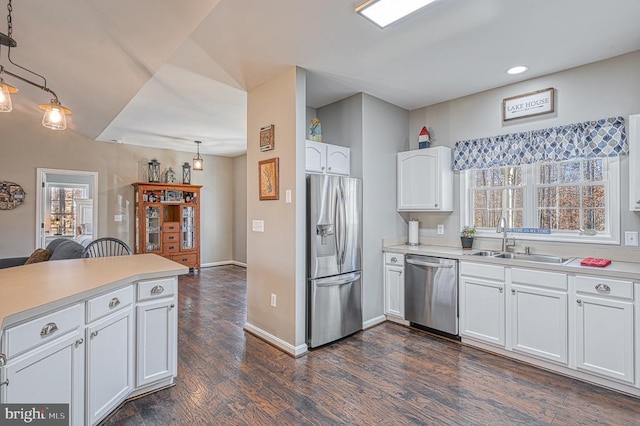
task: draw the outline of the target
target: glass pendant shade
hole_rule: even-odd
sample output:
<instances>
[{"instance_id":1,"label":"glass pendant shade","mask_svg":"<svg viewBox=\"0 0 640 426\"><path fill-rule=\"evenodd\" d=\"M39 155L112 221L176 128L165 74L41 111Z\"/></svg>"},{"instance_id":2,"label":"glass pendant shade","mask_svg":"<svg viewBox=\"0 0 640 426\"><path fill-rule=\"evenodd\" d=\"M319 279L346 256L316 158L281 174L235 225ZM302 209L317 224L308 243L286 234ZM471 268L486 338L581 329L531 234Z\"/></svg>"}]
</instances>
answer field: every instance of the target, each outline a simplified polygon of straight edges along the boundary
<instances>
[{"instance_id":1,"label":"glass pendant shade","mask_svg":"<svg viewBox=\"0 0 640 426\"><path fill-rule=\"evenodd\" d=\"M3 79L0 78L0 112L12 112L12 105L11 94L19 91L12 86L5 83Z\"/></svg>"},{"instance_id":2,"label":"glass pendant shade","mask_svg":"<svg viewBox=\"0 0 640 426\"><path fill-rule=\"evenodd\" d=\"M203 158L200 156L199 151L199 146L201 143L201 141L194 141L197 145L197 154L193 159L193 170L196 171L202 171L203 169Z\"/></svg>"},{"instance_id":3,"label":"glass pendant shade","mask_svg":"<svg viewBox=\"0 0 640 426\"><path fill-rule=\"evenodd\" d=\"M54 130L62 130L66 129L66 114L72 114L70 110L62 106L56 99L52 99L50 104L43 104L38 106L45 111L42 122L42 125L47 128Z\"/></svg>"}]
</instances>

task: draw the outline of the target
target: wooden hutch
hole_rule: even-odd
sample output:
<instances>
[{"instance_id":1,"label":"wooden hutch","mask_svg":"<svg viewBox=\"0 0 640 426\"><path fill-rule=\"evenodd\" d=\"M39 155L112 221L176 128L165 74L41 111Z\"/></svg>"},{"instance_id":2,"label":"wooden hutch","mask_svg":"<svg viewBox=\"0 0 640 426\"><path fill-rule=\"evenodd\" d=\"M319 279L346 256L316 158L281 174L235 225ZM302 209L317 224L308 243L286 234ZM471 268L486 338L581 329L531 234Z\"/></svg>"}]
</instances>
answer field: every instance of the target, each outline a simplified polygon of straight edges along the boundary
<instances>
[{"instance_id":1,"label":"wooden hutch","mask_svg":"<svg viewBox=\"0 0 640 426\"><path fill-rule=\"evenodd\" d=\"M189 267L200 269L200 189L201 185L193 185L137 182L133 184L135 192L136 227L135 238L135 253L154 253Z\"/></svg>"}]
</instances>

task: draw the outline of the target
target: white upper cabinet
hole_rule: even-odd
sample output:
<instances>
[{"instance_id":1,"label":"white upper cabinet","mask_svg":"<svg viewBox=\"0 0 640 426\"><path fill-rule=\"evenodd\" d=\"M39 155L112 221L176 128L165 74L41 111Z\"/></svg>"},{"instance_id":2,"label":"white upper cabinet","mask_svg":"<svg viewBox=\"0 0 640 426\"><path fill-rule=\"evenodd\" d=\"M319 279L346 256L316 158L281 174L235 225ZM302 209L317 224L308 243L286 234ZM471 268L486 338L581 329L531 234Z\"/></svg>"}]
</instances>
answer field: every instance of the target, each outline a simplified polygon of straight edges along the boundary
<instances>
[{"instance_id":1,"label":"white upper cabinet","mask_svg":"<svg viewBox=\"0 0 640 426\"><path fill-rule=\"evenodd\" d=\"M629 203L631 211L640 211L640 185L637 184L640 182L640 114L629 116L629 119L629 194Z\"/></svg>"},{"instance_id":2,"label":"white upper cabinet","mask_svg":"<svg viewBox=\"0 0 640 426\"><path fill-rule=\"evenodd\" d=\"M349 176L350 172L350 148L319 142L310 141L306 140L306 171L309 173L324 173Z\"/></svg>"},{"instance_id":3,"label":"white upper cabinet","mask_svg":"<svg viewBox=\"0 0 640 426\"><path fill-rule=\"evenodd\" d=\"M453 211L453 177L451 155L451 149L443 146L438 147L402 152L397 154L397 211L425 212L434 211Z\"/></svg>"}]
</instances>

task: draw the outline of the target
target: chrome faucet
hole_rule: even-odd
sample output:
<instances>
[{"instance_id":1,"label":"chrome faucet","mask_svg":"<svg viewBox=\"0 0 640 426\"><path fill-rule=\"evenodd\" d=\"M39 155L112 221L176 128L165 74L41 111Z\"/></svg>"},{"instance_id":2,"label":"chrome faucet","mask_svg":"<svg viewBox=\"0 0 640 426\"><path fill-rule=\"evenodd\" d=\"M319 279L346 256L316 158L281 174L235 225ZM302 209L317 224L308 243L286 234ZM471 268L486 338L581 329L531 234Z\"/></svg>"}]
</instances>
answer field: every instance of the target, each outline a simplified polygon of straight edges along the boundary
<instances>
[{"instance_id":1,"label":"chrome faucet","mask_svg":"<svg viewBox=\"0 0 640 426\"><path fill-rule=\"evenodd\" d=\"M501 251L506 252L510 248L515 248L515 239L509 239L507 233L506 217L502 216L499 221L496 230L497 233L503 233L502 243L502 247Z\"/></svg>"}]
</instances>

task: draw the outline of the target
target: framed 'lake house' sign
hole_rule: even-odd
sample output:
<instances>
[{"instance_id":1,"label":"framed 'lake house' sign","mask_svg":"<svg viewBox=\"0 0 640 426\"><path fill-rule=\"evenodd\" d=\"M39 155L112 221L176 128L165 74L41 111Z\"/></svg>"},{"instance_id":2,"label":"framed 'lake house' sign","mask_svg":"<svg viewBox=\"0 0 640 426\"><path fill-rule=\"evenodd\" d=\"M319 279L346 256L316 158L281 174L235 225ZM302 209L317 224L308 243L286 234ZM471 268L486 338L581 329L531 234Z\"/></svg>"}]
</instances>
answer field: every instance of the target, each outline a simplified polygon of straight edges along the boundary
<instances>
[{"instance_id":1,"label":"framed 'lake house' sign","mask_svg":"<svg viewBox=\"0 0 640 426\"><path fill-rule=\"evenodd\" d=\"M502 104L502 113L503 121L507 121L515 119L540 115L544 114L553 113L555 109L554 98L554 87L515 96L504 98Z\"/></svg>"}]
</instances>

